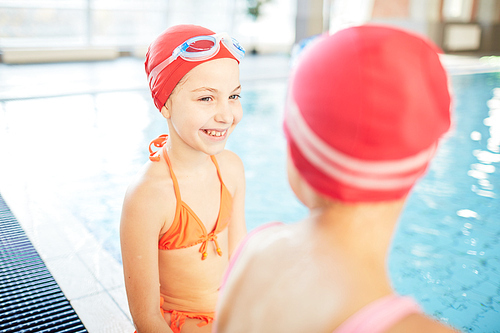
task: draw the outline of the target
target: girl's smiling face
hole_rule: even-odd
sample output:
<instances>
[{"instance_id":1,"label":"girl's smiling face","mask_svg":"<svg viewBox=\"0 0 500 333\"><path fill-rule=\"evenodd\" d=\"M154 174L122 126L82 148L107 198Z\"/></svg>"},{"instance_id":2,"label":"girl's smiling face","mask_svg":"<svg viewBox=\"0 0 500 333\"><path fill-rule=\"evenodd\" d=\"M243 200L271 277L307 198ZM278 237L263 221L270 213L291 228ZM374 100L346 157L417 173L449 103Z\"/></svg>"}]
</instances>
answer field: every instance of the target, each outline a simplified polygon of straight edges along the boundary
<instances>
[{"instance_id":1,"label":"girl's smiling face","mask_svg":"<svg viewBox=\"0 0 500 333\"><path fill-rule=\"evenodd\" d=\"M178 84L161 110L162 114L168 121L170 138L173 146L179 142L196 150L201 151L209 155L215 155L223 150L228 136L242 117L242 108L239 100L241 89L239 78L239 66L236 60L226 58L222 58L200 64L191 70Z\"/></svg>"}]
</instances>

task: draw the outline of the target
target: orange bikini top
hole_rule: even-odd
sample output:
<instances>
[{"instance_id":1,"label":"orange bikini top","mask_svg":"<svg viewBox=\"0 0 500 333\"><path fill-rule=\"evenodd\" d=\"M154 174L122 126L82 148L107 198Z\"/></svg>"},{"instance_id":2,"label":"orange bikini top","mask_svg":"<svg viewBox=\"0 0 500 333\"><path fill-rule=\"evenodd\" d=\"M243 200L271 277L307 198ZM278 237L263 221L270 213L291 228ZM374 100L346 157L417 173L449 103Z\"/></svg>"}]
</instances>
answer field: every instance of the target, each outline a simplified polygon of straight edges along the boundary
<instances>
[{"instance_id":1,"label":"orange bikini top","mask_svg":"<svg viewBox=\"0 0 500 333\"><path fill-rule=\"evenodd\" d=\"M159 250L169 250L190 247L200 243L202 244L199 250L202 255L202 260L205 260L207 256L207 245L210 240L215 244L218 255L222 257L222 252L217 242L217 234L224 230L228 224L230 219L232 208L232 197L223 182L220 172L218 164L214 156L210 156L217 170L217 173L221 184L219 213L214 227L212 231L208 233L205 226L199 218L186 203L182 201L177 180L173 171L166 149L165 145L168 135L162 135L151 142L149 147L150 155L150 160L154 162L160 161L159 151L153 152L151 146L162 148L164 157L168 165L173 183L177 205L174 218L172 225L161 238L159 242Z\"/></svg>"}]
</instances>

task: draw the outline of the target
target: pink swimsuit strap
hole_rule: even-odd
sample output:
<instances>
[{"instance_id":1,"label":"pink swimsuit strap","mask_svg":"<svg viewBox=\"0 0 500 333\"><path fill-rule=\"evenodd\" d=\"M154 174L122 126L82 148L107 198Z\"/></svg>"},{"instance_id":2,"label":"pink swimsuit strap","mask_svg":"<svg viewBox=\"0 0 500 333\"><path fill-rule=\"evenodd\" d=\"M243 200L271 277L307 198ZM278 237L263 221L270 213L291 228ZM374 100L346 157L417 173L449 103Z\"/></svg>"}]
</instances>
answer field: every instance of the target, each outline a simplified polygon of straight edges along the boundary
<instances>
[{"instance_id":1,"label":"pink swimsuit strap","mask_svg":"<svg viewBox=\"0 0 500 333\"><path fill-rule=\"evenodd\" d=\"M393 294L381 298L367 305L349 318L332 333L360 333L364 332L377 333L387 332L386 331L404 318L412 314L422 313L421 307L416 302L413 298L406 296L401 296Z\"/></svg>"}]
</instances>

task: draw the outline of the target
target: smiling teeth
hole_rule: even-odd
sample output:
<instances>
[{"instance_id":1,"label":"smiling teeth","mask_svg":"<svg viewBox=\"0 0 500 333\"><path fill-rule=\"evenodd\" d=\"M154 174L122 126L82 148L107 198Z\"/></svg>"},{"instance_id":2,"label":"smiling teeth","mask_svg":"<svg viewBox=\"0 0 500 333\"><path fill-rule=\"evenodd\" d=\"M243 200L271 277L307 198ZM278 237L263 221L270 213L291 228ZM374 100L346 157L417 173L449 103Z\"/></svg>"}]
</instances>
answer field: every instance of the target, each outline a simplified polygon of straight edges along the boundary
<instances>
[{"instance_id":1,"label":"smiling teeth","mask_svg":"<svg viewBox=\"0 0 500 333\"><path fill-rule=\"evenodd\" d=\"M204 130L208 135L217 137L224 136L227 130L226 130L222 132L217 131L213 130Z\"/></svg>"}]
</instances>

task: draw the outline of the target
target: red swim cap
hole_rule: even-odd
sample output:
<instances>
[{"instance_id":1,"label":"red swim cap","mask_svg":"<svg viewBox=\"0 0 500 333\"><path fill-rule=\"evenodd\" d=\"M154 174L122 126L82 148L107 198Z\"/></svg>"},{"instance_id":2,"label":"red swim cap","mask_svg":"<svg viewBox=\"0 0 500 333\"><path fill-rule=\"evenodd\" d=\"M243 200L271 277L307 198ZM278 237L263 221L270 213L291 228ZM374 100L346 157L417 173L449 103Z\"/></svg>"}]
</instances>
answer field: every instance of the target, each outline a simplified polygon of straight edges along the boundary
<instances>
[{"instance_id":1,"label":"red swim cap","mask_svg":"<svg viewBox=\"0 0 500 333\"><path fill-rule=\"evenodd\" d=\"M229 58L237 60L225 47L221 42L221 47L216 55L208 59L199 61L187 61L179 57L160 72L155 80L150 80L149 84L153 99L156 106L159 110L163 107L171 93L179 81L192 69L202 63L212 60L223 58ZM145 62L145 71L148 76L153 69L163 61L171 56L174 49L192 37L200 36L213 35L214 32L201 26L191 25L177 25L167 29L149 46Z\"/></svg>"},{"instance_id":2,"label":"red swim cap","mask_svg":"<svg viewBox=\"0 0 500 333\"><path fill-rule=\"evenodd\" d=\"M436 149L439 138L450 128L450 99L447 76L439 60L437 47L422 37L398 29L380 26L366 25L346 29L329 36L324 36L304 51L295 70L292 74L287 98L284 129L294 164L304 179L317 191L331 198L344 202L373 202L399 199L406 195L419 177L423 175Z\"/></svg>"}]
</instances>

